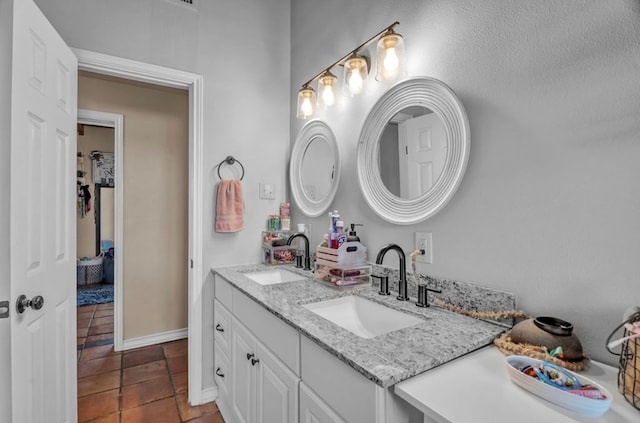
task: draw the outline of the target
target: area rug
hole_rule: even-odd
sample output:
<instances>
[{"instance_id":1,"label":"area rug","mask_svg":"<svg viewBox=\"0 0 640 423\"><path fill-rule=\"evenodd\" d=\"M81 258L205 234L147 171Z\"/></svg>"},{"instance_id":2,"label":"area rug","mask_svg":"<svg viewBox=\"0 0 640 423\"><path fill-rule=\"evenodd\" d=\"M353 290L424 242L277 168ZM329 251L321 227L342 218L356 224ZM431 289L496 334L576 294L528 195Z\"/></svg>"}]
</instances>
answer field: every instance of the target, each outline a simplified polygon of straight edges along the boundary
<instances>
[{"instance_id":1,"label":"area rug","mask_svg":"<svg viewBox=\"0 0 640 423\"><path fill-rule=\"evenodd\" d=\"M77 306L81 306L113 302L113 284L93 284L86 286L81 286L77 287Z\"/></svg>"}]
</instances>

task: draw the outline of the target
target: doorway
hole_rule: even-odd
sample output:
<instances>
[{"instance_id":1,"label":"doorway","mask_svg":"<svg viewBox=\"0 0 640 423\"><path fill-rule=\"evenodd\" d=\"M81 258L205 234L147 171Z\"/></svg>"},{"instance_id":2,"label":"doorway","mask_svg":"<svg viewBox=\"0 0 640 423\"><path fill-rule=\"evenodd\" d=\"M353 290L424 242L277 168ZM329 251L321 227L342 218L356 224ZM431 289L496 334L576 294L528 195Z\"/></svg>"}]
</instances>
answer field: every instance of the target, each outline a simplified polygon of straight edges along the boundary
<instances>
[{"instance_id":1,"label":"doorway","mask_svg":"<svg viewBox=\"0 0 640 423\"><path fill-rule=\"evenodd\" d=\"M114 343L114 239L115 225L114 200L115 181L112 173L116 140L114 126L120 115L113 118L103 113L102 122L93 122L87 117L99 113L80 110L78 116L76 173L77 179L76 235L77 255L76 287L77 299L77 342L79 353L86 348Z\"/></svg>"},{"instance_id":2,"label":"doorway","mask_svg":"<svg viewBox=\"0 0 640 423\"><path fill-rule=\"evenodd\" d=\"M203 315L201 295L205 272L202 254L203 220L202 212L203 196L202 188L203 184L203 87L202 76L190 73L79 49L73 49L78 61L78 69L108 75L164 86L189 90L189 168L188 231L189 235L188 246L188 271L188 366L189 402L194 405L214 400L217 392L214 387L203 392L202 385L202 346ZM118 280L122 278L121 272L116 267L116 298L118 289ZM122 310L116 310L114 316L117 331L118 314L122 315ZM116 251L116 266L122 250ZM116 211L119 199L116 192ZM120 172L116 162L116 173ZM149 342L162 342L150 339ZM116 243L118 230L116 227Z\"/></svg>"}]
</instances>

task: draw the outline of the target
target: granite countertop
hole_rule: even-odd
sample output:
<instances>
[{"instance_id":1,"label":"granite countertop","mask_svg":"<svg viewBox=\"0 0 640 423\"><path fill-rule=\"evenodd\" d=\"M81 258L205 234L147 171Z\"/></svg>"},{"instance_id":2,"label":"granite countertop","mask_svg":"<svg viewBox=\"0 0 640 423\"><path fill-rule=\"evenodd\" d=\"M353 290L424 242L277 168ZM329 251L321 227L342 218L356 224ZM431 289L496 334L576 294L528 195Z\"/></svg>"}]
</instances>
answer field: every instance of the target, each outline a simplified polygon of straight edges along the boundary
<instances>
[{"instance_id":1,"label":"granite countertop","mask_svg":"<svg viewBox=\"0 0 640 423\"><path fill-rule=\"evenodd\" d=\"M261 285L246 277L244 273L275 268L267 265L240 265L213 268L213 272L218 274L270 312L372 381L383 387L388 387L468 353L492 342L494 338L507 329L503 326L471 318L434 306L422 308L416 306L415 298L405 302L396 300L396 295L380 296L372 285L336 288L316 280L306 280L269 285ZM356 295L423 318L423 323L368 339L362 338L304 308L304 304L340 297L347 295ZM311 279L314 274L289 266L283 267Z\"/></svg>"}]
</instances>

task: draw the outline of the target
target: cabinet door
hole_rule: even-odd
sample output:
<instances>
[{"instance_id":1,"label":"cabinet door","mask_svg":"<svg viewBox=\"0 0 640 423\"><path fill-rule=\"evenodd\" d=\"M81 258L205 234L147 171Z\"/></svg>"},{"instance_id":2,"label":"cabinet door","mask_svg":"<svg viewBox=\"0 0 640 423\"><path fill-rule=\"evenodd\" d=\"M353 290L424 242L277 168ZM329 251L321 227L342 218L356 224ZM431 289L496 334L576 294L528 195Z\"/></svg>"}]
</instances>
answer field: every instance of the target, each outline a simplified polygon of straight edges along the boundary
<instances>
[{"instance_id":1,"label":"cabinet door","mask_svg":"<svg viewBox=\"0 0 640 423\"><path fill-rule=\"evenodd\" d=\"M255 338L240 324L234 319L232 319L232 358L231 356L232 376L231 390L232 408L239 423L247 423L254 422L252 403L254 400L254 366L251 365L250 359L255 357Z\"/></svg>"},{"instance_id":2,"label":"cabinet door","mask_svg":"<svg viewBox=\"0 0 640 423\"><path fill-rule=\"evenodd\" d=\"M275 422L290 423L297 423L298 411L298 377L292 372L259 341L256 345L256 354L257 362L251 362L255 365L256 377L256 423L271 423Z\"/></svg>"},{"instance_id":3,"label":"cabinet door","mask_svg":"<svg viewBox=\"0 0 640 423\"><path fill-rule=\"evenodd\" d=\"M338 416L333 410L308 387L302 382L300 384L300 416L299 423L345 423L343 419Z\"/></svg>"}]
</instances>

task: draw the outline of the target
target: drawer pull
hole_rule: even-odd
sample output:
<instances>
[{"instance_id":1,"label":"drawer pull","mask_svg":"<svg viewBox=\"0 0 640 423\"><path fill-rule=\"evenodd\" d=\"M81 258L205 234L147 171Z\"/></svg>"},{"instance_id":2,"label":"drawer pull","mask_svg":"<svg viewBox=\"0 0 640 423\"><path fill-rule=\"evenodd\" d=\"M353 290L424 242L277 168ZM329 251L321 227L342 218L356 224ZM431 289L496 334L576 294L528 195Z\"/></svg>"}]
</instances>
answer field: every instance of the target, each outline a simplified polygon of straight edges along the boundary
<instances>
[{"instance_id":1,"label":"drawer pull","mask_svg":"<svg viewBox=\"0 0 640 423\"><path fill-rule=\"evenodd\" d=\"M248 360L252 359L255 355L254 353L248 353L246 354L247 360Z\"/></svg>"},{"instance_id":2,"label":"drawer pull","mask_svg":"<svg viewBox=\"0 0 640 423\"><path fill-rule=\"evenodd\" d=\"M221 368L219 367L217 367L215 372L217 376L222 377L220 378L224 378L226 376L220 372Z\"/></svg>"},{"instance_id":3,"label":"drawer pull","mask_svg":"<svg viewBox=\"0 0 640 423\"><path fill-rule=\"evenodd\" d=\"M260 360L256 358L252 358L251 361L252 366L254 366L260 362Z\"/></svg>"},{"instance_id":4,"label":"drawer pull","mask_svg":"<svg viewBox=\"0 0 640 423\"><path fill-rule=\"evenodd\" d=\"M220 332L224 332L224 328L222 328L220 324L216 324L215 329Z\"/></svg>"}]
</instances>

